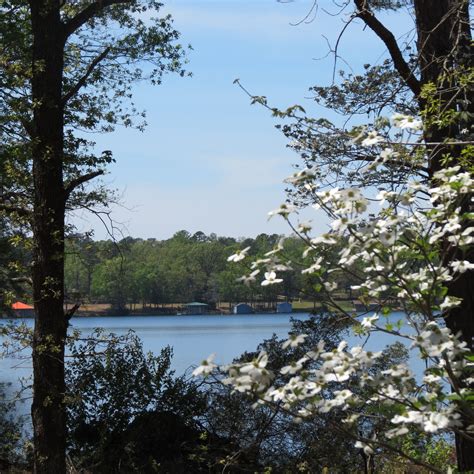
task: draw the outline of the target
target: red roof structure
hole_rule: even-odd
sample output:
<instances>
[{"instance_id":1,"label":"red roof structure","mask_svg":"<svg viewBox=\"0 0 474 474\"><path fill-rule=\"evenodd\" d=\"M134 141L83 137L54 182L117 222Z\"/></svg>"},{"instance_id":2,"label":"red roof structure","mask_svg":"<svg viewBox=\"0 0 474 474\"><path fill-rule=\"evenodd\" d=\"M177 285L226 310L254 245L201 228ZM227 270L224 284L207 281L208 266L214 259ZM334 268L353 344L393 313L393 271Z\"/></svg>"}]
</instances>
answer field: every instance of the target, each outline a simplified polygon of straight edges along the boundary
<instances>
[{"instance_id":1,"label":"red roof structure","mask_svg":"<svg viewBox=\"0 0 474 474\"><path fill-rule=\"evenodd\" d=\"M12 304L11 308L14 310L30 310L34 309L34 307L21 302L16 302Z\"/></svg>"}]
</instances>

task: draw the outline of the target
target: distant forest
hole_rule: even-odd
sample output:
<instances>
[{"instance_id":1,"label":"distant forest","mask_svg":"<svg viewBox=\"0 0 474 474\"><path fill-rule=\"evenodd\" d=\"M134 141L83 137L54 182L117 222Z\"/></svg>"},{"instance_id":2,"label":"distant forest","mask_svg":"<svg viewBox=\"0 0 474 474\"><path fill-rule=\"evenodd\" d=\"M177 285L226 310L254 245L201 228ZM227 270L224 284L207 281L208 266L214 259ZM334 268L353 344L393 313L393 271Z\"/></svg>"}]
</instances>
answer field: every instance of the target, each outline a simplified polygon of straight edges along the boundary
<instances>
[{"instance_id":1,"label":"distant forest","mask_svg":"<svg viewBox=\"0 0 474 474\"><path fill-rule=\"evenodd\" d=\"M197 301L207 303L212 307L226 301L229 305L239 302L259 304L285 300L303 299L307 301L317 301L320 288L316 287L310 276L302 275L300 271L304 266L303 252L304 248L303 242L298 237L286 237L284 254L292 260L292 270L284 272L284 283L265 287L259 285L263 275L258 275L255 282L245 285L236 279L251 272L250 263L257 258L270 258L264 254L275 248L282 236L261 234L254 238L219 237L214 234L207 235L199 231L192 235L186 231L179 231L169 240L141 239L128 237L118 242L109 240L95 241L86 235L77 234L68 238L66 248L65 280L67 302L102 303L110 304L112 310L122 311L131 306L145 309L164 305ZM246 247L250 247L247 258L237 263L227 261L229 256ZM351 281L341 281L338 288L347 289Z\"/></svg>"}]
</instances>

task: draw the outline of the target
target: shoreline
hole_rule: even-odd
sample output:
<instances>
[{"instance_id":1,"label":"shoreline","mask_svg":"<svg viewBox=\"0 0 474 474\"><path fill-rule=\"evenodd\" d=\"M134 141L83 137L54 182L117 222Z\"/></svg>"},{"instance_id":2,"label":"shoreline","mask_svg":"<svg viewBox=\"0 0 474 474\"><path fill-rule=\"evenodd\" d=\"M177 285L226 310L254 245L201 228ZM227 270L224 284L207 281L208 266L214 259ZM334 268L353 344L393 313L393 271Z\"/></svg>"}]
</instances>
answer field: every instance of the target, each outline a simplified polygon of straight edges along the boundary
<instances>
[{"instance_id":1,"label":"shoreline","mask_svg":"<svg viewBox=\"0 0 474 474\"><path fill-rule=\"evenodd\" d=\"M114 314L103 312L78 312L73 315L72 318L91 318L96 317L117 318L140 317L167 317L174 316L172 317L191 316L197 318L201 316L220 316L224 317L235 316L246 316L251 317L255 315L260 315L264 314L269 315L307 314L311 314L311 311L304 309L298 309L293 311L290 313L279 313L275 311L261 311L253 313L243 314L236 314L228 312L209 312L201 314L189 314L167 313L131 312L127 314ZM35 315L1 315L0 320L35 319Z\"/></svg>"}]
</instances>

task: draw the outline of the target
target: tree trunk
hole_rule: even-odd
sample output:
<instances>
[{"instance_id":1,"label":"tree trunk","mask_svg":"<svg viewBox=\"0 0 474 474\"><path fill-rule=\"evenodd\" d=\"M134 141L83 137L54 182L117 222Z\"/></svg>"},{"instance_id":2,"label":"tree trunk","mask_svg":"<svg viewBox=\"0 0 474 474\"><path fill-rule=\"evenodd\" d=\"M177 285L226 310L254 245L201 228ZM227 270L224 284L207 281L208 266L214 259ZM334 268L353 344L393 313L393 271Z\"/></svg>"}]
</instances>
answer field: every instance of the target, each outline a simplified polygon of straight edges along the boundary
<instances>
[{"instance_id":1,"label":"tree trunk","mask_svg":"<svg viewBox=\"0 0 474 474\"><path fill-rule=\"evenodd\" d=\"M453 77L454 71L467 71L472 68L473 62L468 5L467 0L446 0L442 2L433 2L429 0L416 0L415 5L418 40L418 54L422 85L432 83L437 86L442 112L458 112L464 108L467 112L474 113L472 100L465 105L455 96L457 79ZM461 331L462 339L474 350L474 273L466 272L455 282L449 285L449 295L464 299L462 305L451 311L446 324L456 333ZM441 143L451 138L456 139L463 127L471 124L458 121L448 126L437 126L430 123L430 112L426 117L428 124L424 132L426 142ZM461 150L459 146L433 145L429 147L430 157L429 170L431 176L444 167L443 157L448 154L454 159L449 165L457 165ZM467 255L448 255L460 259L473 261L472 249ZM470 195L462 204L461 213L469 211ZM426 105L424 99L419 98L421 109ZM472 91L467 91L468 95L472 96ZM447 71L446 79L442 80ZM433 111L435 115L439 112Z\"/></svg>"},{"instance_id":2,"label":"tree trunk","mask_svg":"<svg viewBox=\"0 0 474 474\"><path fill-rule=\"evenodd\" d=\"M416 16L418 63L420 70L420 81L423 86L430 83L436 85L439 107L435 110L425 110L426 100L419 96L420 109L425 111L425 124L424 137L426 142L440 143L450 138L458 138L460 129L471 125L458 120L448 125L439 126L436 122L432 123L431 118L438 118L439 114L446 114L450 112L457 112L464 108L473 113L473 102L463 105L462 99L466 97L456 97L456 93L459 89L459 82L454 73L467 72L473 65L468 1L464 0L445 0L441 2L434 2L430 0L414 0ZM432 145L430 149L430 159L429 168L431 175L444 167L443 156L448 153L455 158L460 154L461 150L459 146L448 146Z\"/></svg>"},{"instance_id":3,"label":"tree trunk","mask_svg":"<svg viewBox=\"0 0 474 474\"><path fill-rule=\"evenodd\" d=\"M472 73L474 59L469 16L469 0L413 0L417 33L417 44L419 79L415 77L415 72L405 60L393 34L374 16L368 0L354 0L358 17L362 19L384 43L390 54L395 68L415 96L424 115L424 136L430 157L429 170L431 178L443 167L461 163L461 147L445 144L446 140L459 138L460 131L465 128L470 131L474 107L474 90L462 90L459 79L460 75ZM462 304L450 313L446 319L447 325L454 333L458 333L473 351L474 323L474 276L472 271L461 274L458 280L448 285L448 295L462 298ZM459 470L474 470L474 442L456 436L456 444ZM429 84L435 85L437 106L430 109L428 100L423 95L423 87ZM474 262L473 249L464 256L457 248L448 254L448 258L457 257ZM456 119L448 123L440 123L436 119L441 115L447 117L451 112ZM460 212L469 211L469 204L471 196L467 197ZM444 159L447 154L453 159L447 165ZM465 424L472 424L466 417ZM467 112L462 118L459 112Z\"/></svg>"},{"instance_id":4,"label":"tree trunk","mask_svg":"<svg viewBox=\"0 0 474 474\"><path fill-rule=\"evenodd\" d=\"M463 102L455 95L459 84L454 72L460 73L472 70L473 59L468 4L467 0L445 0L441 2L434 2L430 0L415 0L415 7L418 38L418 52L421 80L422 84L432 83L436 85L441 106L441 113L462 111L473 112L473 91L465 91L469 100ZM448 295L462 299L462 305L451 310L446 320L447 325L454 334L459 333L462 340L467 343L472 352L474 348L474 272L465 272L454 282L448 284ZM425 127L425 141L439 143L451 138L456 139L461 129L470 127L469 120L466 124L461 120L443 127L430 124L430 116L428 112L426 119L429 127ZM456 164L461 152L460 147L433 145L430 150L430 159L429 168L431 176L444 166L443 157L448 154L455 160L450 165ZM474 442L457 435L456 444L458 467L461 471L474 471ZM473 248L465 255L456 248L447 255L448 261L454 258L474 262ZM461 213L469 212L470 196L461 207ZM424 108L424 100L420 98L420 107ZM472 420L465 420L466 425L472 424Z\"/></svg>"},{"instance_id":5,"label":"tree trunk","mask_svg":"<svg viewBox=\"0 0 474 474\"><path fill-rule=\"evenodd\" d=\"M63 108L61 100L64 43L59 13L59 2L55 0L30 1L33 38L32 77L32 97L34 105L32 150L34 193L33 240L34 244L32 273L34 302L36 315L33 343L33 393L32 414L34 437L34 473L62 473L66 472L65 458L66 418L64 400L65 390L64 367L64 350L67 325L63 307L64 297L64 225L65 203L63 180Z\"/></svg>"}]
</instances>

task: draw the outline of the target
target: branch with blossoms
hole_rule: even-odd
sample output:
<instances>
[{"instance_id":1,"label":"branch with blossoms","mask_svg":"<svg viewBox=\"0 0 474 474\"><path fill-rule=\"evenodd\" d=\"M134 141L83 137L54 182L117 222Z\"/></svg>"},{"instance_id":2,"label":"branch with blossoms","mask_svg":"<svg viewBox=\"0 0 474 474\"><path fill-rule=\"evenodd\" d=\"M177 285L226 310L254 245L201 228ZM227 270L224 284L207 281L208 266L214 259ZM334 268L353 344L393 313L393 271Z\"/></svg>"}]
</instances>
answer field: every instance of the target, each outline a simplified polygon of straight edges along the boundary
<instances>
[{"instance_id":1,"label":"branch with blossoms","mask_svg":"<svg viewBox=\"0 0 474 474\"><path fill-rule=\"evenodd\" d=\"M293 185L304 187L316 197L313 208L324 210L332 219L329 232L316 237L311 236L312 226L307 223L294 224L291 219L300 207L286 202L270 213L270 217L278 215L285 219L306 245L301 260L307 264L300 272L315 280L329 307L338 314L352 320L355 333L371 337L380 331L405 341L426 366L422 374L415 374L407 364L399 364L377 373L372 370L382 352L366 352L363 346L350 347L343 341L336 349L325 351L324 340L280 370L281 376L291 376L285 383L275 386L275 375L267 369L268 355L262 351L253 361L218 367L210 358L195 370L195 375L209 375L218 370L227 374L221 381L237 392L253 394L263 404L277 404L295 415L295 420L309 419L336 410L348 413L344 421L349 426L355 422L354 409L362 414L373 405L386 406L391 427L372 440L355 436L359 447L370 450L374 446L390 447L392 440L402 438L412 431L442 435L455 433L467 439L474 439L474 376L474 356L462 341L445 326L445 319L451 310L461 304L461 299L447 295L449 285L465 273L474 271L474 263L466 256L474 241L473 214L460 204L473 198L474 184L471 174L457 166L449 166L434 174L431 184L411 179L398 190L383 190L371 200L358 188L318 190L319 173L313 168L301 169L286 180ZM283 258L284 242L266 256L251 264L252 273L241 278L244 283L253 282L263 273L262 287L282 283L281 272L293 267ZM334 295L338 287L337 274L350 273L359 283L352 288L367 306L377 308L373 314L360 314L343 308ZM402 139L404 131L415 132L423 126L419 119L398 114L392 118L392 124L403 132L396 136ZM386 139L377 132L363 129L352 140L366 147L386 145ZM376 160L368 164L369 168L400 156L398 151L385 146ZM343 384L355 380L366 391L364 398L348 387L332 391L333 384ZM282 347L296 347L304 341L305 334L292 336ZM245 259L248 248L228 257L231 262ZM392 313L401 308L406 316L394 322ZM337 255L336 262L326 257L331 248ZM398 148L413 144L400 142ZM375 212L375 202L381 209Z\"/></svg>"}]
</instances>

